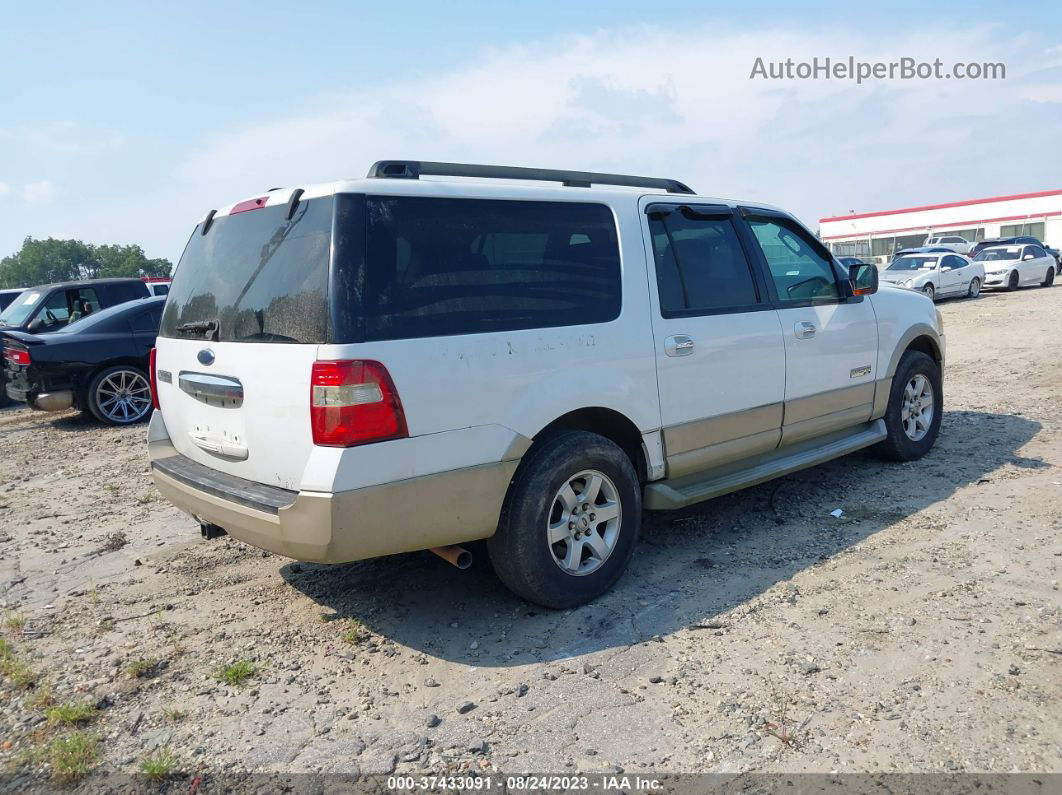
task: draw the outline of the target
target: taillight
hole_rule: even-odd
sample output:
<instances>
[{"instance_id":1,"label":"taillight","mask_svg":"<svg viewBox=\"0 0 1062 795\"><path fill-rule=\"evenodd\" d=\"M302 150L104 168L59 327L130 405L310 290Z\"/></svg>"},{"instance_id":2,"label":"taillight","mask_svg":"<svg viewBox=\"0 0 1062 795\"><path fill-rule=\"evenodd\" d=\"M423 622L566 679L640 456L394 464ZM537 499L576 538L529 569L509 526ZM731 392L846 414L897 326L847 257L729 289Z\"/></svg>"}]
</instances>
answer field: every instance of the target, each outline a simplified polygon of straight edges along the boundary
<instances>
[{"instance_id":1,"label":"taillight","mask_svg":"<svg viewBox=\"0 0 1062 795\"><path fill-rule=\"evenodd\" d=\"M4 348L4 358L19 366L28 366L31 362L31 357L28 350Z\"/></svg>"},{"instance_id":2,"label":"taillight","mask_svg":"<svg viewBox=\"0 0 1062 795\"><path fill-rule=\"evenodd\" d=\"M154 347L150 350L149 357L149 377L153 408L157 410L160 409L157 384L156 363L156 357L157 351Z\"/></svg>"},{"instance_id":3,"label":"taillight","mask_svg":"<svg viewBox=\"0 0 1062 795\"><path fill-rule=\"evenodd\" d=\"M386 368L380 362L365 360L347 361L318 361L313 364L311 380L310 415L314 445L336 447L346 447L409 436L401 402Z\"/></svg>"}]
</instances>

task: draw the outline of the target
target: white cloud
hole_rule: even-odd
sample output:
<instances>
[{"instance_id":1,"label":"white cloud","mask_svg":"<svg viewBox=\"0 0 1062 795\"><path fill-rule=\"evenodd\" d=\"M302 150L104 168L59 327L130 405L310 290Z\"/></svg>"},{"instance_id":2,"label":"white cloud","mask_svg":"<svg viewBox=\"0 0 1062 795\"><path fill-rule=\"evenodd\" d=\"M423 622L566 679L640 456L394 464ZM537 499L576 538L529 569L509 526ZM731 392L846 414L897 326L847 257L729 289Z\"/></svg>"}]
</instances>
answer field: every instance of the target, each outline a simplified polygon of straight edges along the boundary
<instances>
[{"instance_id":1,"label":"white cloud","mask_svg":"<svg viewBox=\"0 0 1062 795\"><path fill-rule=\"evenodd\" d=\"M10 193L11 190L10 185L4 182L0 182L0 197L4 196Z\"/></svg>"},{"instance_id":2,"label":"white cloud","mask_svg":"<svg viewBox=\"0 0 1062 795\"><path fill-rule=\"evenodd\" d=\"M1062 129L1057 104L1046 109L1044 120L1002 124L1026 98L1056 104L1059 97L1020 77L1057 60L1057 52L1035 51L1021 35L1009 39L995 30L967 31L961 38L934 30L874 38L845 29L809 31L743 31L704 27L695 30L669 31L648 28L557 39L481 53L469 66L427 79L375 87L328 99L320 111L264 120L210 139L179 167L178 177L213 206L271 187L361 175L373 159L400 157L587 169L675 176L708 195L740 196L785 204L813 224L822 213L993 192L1023 158L1029 165L1030 189L1040 187ZM767 81L748 79L754 60L810 59L815 56L890 61L907 56L950 63L971 58L1008 63L1009 81L890 81L862 84L822 80Z\"/></svg>"},{"instance_id":3,"label":"white cloud","mask_svg":"<svg viewBox=\"0 0 1062 795\"><path fill-rule=\"evenodd\" d=\"M755 30L704 26L692 29L639 28L562 37L473 53L462 67L402 81L363 80L355 90L311 99L311 111L276 114L203 137L186 153L172 155L169 177L163 152L153 187L104 201L64 179L64 194L85 199L51 205L33 230L39 236L54 228L88 240L141 242L152 256L178 257L193 224L207 209L275 187L362 176L374 159L407 158L596 170L677 177L704 194L772 202L798 213L812 228L823 215L1058 187L1062 170L1057 140L1062 139L1062 108L1057 90L1062 49L1046 49L1028 35L987 28L939 29L868 35L854 28ZM941 61L1005 61L1009 79L1002 81L892 81L865 83L819 80L769 81L749 79L756 56L774 60L848 57L889 62L904 56ZM49 143L72 141L72 131L60 124L48 134Z\"/></svg>"},{"instance_id":4,"label":"white cloud","mask_svg":"<svg viewBox=\"0 0 1062 795\"><path fill-rule=\"evenodd\" d=\"M44 204L49 202L54 198L55 190L54 184L48 180L41 180L25 184L21 191L22 197L27 204Z\"/></svg>"}]
</instances>

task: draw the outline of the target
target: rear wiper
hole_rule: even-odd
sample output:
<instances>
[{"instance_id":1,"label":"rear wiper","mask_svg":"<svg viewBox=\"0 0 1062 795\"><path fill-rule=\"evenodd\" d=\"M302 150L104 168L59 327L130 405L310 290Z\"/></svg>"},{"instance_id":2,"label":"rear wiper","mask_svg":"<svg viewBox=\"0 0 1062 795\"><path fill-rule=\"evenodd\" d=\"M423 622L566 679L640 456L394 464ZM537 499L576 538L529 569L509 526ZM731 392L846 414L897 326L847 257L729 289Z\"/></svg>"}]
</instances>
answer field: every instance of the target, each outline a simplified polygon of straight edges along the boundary
<instances>
[{"instance_id":1,"label":"rear wiper","mask_svg":"<svg viewBox=\"0 0 1062 795\"><path fill-rule=\"evenodd\" d=\"M219 322L216 320L209 321L198 321L179 324L176 328L177 335L199 336L200 335L205 339L211 341L218 341Z\"/></svg>"}]
</instances>

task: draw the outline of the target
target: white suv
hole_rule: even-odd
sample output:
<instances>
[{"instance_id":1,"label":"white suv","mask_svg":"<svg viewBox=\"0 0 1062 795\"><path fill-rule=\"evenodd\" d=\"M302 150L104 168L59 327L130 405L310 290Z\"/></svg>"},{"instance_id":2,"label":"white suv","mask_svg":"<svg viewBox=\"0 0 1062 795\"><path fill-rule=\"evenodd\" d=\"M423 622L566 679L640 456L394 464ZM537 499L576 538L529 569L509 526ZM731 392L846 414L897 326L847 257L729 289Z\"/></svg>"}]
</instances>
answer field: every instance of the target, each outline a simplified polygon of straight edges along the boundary
<instances>
[{"instance_id":1,"label":"white suv","mask_svg":"<svg viewBox=\"0 0 1062 795\"><path fill-rule=\"evenodd\" d=\"M892 286L877 291L876 269L861 263L848 274L796 219L775 207L698 196L678 181L603 174L386 160L363 179L273 192L207 214L192 235L174 276L152 365L157 405L148 432L153 475L162 494L199 520L207 536L226 531L242 541L292 558L337 563L428 548L456 561L468 556L455 545L484 538L497 575L517 594L551 608L573 606L600 595L620 577L635 547L643 510L680 508L874 445L889 459L916 460L933 445L941 422L944 342L939 314L925 296Z\"/></svg>"},{"instance_id":2,"label":"white suv","mask_svg":"<svg viewBox=\"0 0 1062 795\"><path fill-rule=\"evenodd\" d=\"M973 247L974 244L960 236L954 235L928 237L922 245L928 247L930 246L948 248L960 254L968 255Z\"/></svg>"}]
</instances>

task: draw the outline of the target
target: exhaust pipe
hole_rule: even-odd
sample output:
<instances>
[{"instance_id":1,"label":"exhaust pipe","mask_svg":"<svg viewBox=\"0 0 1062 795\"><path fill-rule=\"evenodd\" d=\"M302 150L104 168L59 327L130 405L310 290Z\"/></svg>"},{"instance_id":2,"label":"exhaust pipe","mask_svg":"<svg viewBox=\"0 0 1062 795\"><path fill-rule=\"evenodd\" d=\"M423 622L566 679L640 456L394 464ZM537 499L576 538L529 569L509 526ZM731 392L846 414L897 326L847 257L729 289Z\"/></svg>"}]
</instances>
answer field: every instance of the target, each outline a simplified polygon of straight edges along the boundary
<instances>
[{"instance_id":1,"label":"exhaust pipe","mask_svg":"<svg viewBox=\"0 0 1062 795\"><path fill-rule=\"evenodd\" d=\"M450 563L459 569L464 570L470 567L472 560L471 553L466 549L457 545L451 545L447 546L431 548L429 551Z\"/></svg>"}]
</instances>

